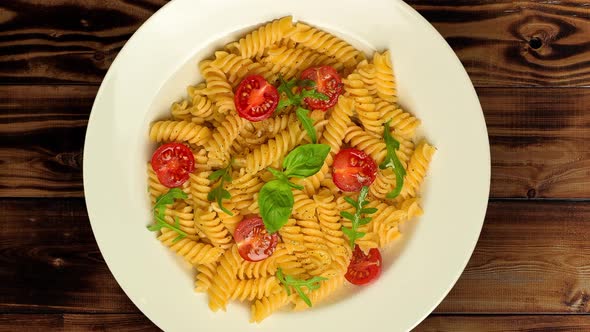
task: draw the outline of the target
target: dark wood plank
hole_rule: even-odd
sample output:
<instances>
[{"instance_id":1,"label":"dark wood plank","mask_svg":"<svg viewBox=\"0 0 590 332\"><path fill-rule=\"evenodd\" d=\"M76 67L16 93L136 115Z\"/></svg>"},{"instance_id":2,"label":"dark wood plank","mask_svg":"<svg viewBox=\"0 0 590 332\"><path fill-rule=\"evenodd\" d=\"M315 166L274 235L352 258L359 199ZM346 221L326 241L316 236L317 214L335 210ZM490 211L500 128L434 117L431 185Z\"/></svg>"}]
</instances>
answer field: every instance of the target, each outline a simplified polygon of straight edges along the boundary
<instances>
[{"instance_id":1,"label":"dark wood plank","mask_svg":"<svg viewBox=\"0 0 590 332\"><path fill-rule=\"evenodd\" d=\"M466 269L453 289L435 311L441 313L590 313L590 236L587 230L590 225L590 202L535 202L494 202L489 204L485 224L475 251Z\"/></svg>"},{"instance_id":2,"label":"dark wood plank","mask_svg":"<svg viewBox=\"0 0 590 332\"><path fill-rule=\"evenodd\" d=\"M0 285L0 312L60 312L65 311L82 312L136 312L136 308L120 288L109 271L100 253L90 227L83 199L63 200L42 199L32 200L20 200L0 200L0 211L2 211L2 232L0 232Z\"/></svg>"},{"instance_id":3,"label":"dark wood plank","mask_svg":"<svg viewBox=\"0 0 590 332\"><path fill-rule=\"evenodd\" d=\"M545 88L529 89L479 88L478 92L483 109L490 139L492 162L491 197L550 198L590 198L590 105L590 89Z\"/></svg>"},{"instance_id":4,"label":"dark wood plank","mask_svg":"<svg viewBox=\"0 0 590 332\"><path fill-rule=\"evenodd\" d=\"M590 14L585 0L573 0L556 2L503 0L499 1L475 0L464 1L414 0L408 2L430 21L448 41L457 53L477 86L581 86L590 84L590 43L587 37L590 32ZM3 1L0 7L1 16L0 23L0 83L87 83L94 84L99 83L118 52L134 31L167 0L117 1L94 0L82 2L55 0L39 2L27 0Z\"/></svg>"},{"instance_id":5,"label":"dark wood plank","mask_svg":"<svg viewBox=\"0 0 590 332\"><path fill-rule=\"evenodd\" d=\"M435 0L412 0L407 1L424 16L446 39L460 58L476 86L588 86L590 79L590 12L587 0L552 1L522 1L502 0L498 1L476 0L469 1Z\"/></svg>"},{"instance_id":6,"label":"dark wood plank","mask_svg":"<svg viewBox=\"0 0 590 332\"><path fill-rule=\"evenodd\" d=\"M478 92L487 122L491 145L492 159L492 177L491 196L495 198L590 198L590 114L587 110L590 105L590 88L479 88ZM0 86L0 164L0 197L83 197L82 156L85 128L97 86L62 86L38 85L34 86Z\"/></svg>"},{"instance_id":7,"label":"dark wood plank","mask_svg":"<svg viewBox=\"0 0 590 332\"><path fill-rule=\"evenodd\" d=\"M435 312L442 313L590 313L590 303L587 292L590 287L590 236L587 231L590 220L590 202L518 202L493 202L489 204L488 213L481 237L472 259L456 286ZM123 313L133 313L137 310L118 286L103 261L92 234L83 199L2 199L0 203L0 211L4 211L0 236L0 284L11 287L0 287L0 313Z\"/></svg>"},{"instance_id":8,"label":"dark wood plank","mask_svg":"<svg viewBox=\"0 0 590 332\"><path fill-rule=\"evenodd\" d=\"M471 316L463 316L431 315L416 328L412 331L415 332L481 332L584 332L590 330L590 316L586 315L533 315L513 316L493 315Z\"/></svg>"},{"instance_id":9,"label":"dark wood plank","mask_svg":"<svg viewBox=\"0 0 590 332\"><path fill-rule=\"evenodd\" d=\"M0 332L28 331L33 332L38 332L53 331L57 332L114 331L142 332L153 331L162 331L141 313L134 314L6 314L0 315Z\"/></svg>"},{"instance_id":10,"label":"dark wood plank","mask_svg":"<svg viewBox=\"0 0 590 332\"><path fill-rule=\"evenodd\" d=\"M0 162L3 166L0 171L0 196L16 197L71 196L83 196L82 173L82 153L87 122L94 97L98 87L76 86L1 86L0 91Z\"/></svg>"},{"instance_id":11,"label":"dark wood plank","mask_svg":"<svg viewBox=\"0 0 590 332\"><path fill-rule=\"evenodd\" d=\"M144 21L168 1L164 0L110 1L97 0L81 1L55 0L46 1L13 0L3 1L0 7L0 83L99 83L119 51L125 43Z\"/></svg>"}]
</instances>

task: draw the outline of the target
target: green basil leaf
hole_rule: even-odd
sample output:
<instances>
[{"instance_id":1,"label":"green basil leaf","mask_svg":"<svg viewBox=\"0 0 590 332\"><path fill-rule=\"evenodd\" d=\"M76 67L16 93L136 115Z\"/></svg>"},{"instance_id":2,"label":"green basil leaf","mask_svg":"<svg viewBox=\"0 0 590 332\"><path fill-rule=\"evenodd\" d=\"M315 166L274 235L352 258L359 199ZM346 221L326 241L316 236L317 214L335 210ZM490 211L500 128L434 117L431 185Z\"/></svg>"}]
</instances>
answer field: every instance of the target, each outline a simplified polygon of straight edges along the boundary
<instances>
[{"instance_id":1,"label":"green basil leaf","mask_svg":"<svg viewBox=\"0 0 590 332\"><path fill-rule=\"evenodd\" d=\"M323 165L326 158L330 151L330 146L323 144L305 144L307 145L302 145L291 151L286 157L283 162L283 166L285 170L285 175L288 177L297 177L302 178L314 175L320 170Z\"/></svg>"},{"instance_id":2,"label":"green basil leaf","mask_svg":"<svg viewBox=\"0 0 590 332\"><path fill-rule=\"evenodd\" d=\"M317 144L317 134L315 128L313 124L313 120L309 117L309 110L299 107L296 111L296 113L297 117L302 124L303 128L305 129L313 144Z\"/></svg>"},{"instance_id":3,"label":"green basil leaf","mask_svg":"<svg viewBox=\"0 0 590 332\"><path fill-rule=\"evenodd\" d=\"M291 215L294 203L294 197L291 188L287 182L280 180L272 180L264 185L259 192L258 201L261 216L268 232L272 234L279 230L283 225L287 223L288 219Z\"/></svg>"},{"instance_id":4,"label":"green basil leaf","mask_svg":"<svg viewBox=\"0 0 590 332\"><path fill-rule=\"evenodd\" d=\"M274 169L270 167L267 168L267 169L276 179L284 181L288 181L288 179L287 177L282 171Z\"/></svg>"}]
</instances>

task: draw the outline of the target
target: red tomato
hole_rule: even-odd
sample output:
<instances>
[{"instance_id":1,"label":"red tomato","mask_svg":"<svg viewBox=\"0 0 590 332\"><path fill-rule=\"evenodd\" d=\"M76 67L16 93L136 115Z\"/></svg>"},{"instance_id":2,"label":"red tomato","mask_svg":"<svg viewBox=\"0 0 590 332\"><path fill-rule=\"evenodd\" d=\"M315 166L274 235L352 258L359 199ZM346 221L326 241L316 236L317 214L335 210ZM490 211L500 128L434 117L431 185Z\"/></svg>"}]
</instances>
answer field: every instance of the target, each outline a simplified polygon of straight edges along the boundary
<instances>
[{"instance_id":1,"label":"red tomato","mask_svg":"<svg viewBox=\"0 0 590 332\"><path fill-rule=\"evenodd\" d=\"M262 219L258 216L252 216L242 220L237 226L234 233L234 238L237 244L240 256L245 260L255 262L263 260L272 255L278 242L278 237L277 233L271 234L268 233L265 227Z\"/></svg>"},{"instance_id":2,"label":"red tomato","mask_svg":"<svg viewBox=\"0 0 590 332\"><path fill-rule=\"evenodd\" d=\"M380 276L382 269L382 258L378 249L374 248L370 249L368 255L367 255L356 245L345 277L350 283L357 285L364 285L376 279Z\"/></svg>"},{"instance_id":3,"label":"red tomato","mask_svg":"<svg viewBox=\"0 0 590 332\"><path fill-rule=\"evenodd\" d=\"M312 109L326 110L331 107L332 107L337 103L339 95L341 95L343 91L343 85L340 76L334 68L330 66L324 66L320 67L315 67L309 68L302 72L301 76L301 80L313 80L316 84L315 90L328 96L329 100L322 100L310 98L305 98L304 100L308 107Z\"/></svg>"},{"instance_id":4,"label":"red tomato","mask_svg":"<svg viewBox=\"0 0 590 332\"><path fill-rule=\"evenodd\" d=\"M269 118L275 110L279 101L279 95L277 89L265 80L265 78L259 75L250 75L243 79L237 88L234 100L237 112L241 117L253 122L257 122Z\"/></svg>"},{"instance_id":5,"label":"red tomato","mask_svg":"<svg viewBox=\"0 0 590 332\"><path fill-rule=\"evenodd\" d=\"M364 152L354 148L342 149L334 158L333 167L333 180L337 187L346 192L355 192L360 191L363 186L370 186L375 179L377 171L377 166L373 159Z\"/></svg>"},{"instance_id":6,"label":"red tomato","mask_svg":"<svg viewBox=\"0 0 590 332\"><path fill-rule=\"evenodd\" d=\"M194 157L190 148L183 144L179 143L168 143L161 146L153 153L151 164L161 184L169 188L178 187L188 180L190 175L194 170Z\"/></svg>"}]
</instances>

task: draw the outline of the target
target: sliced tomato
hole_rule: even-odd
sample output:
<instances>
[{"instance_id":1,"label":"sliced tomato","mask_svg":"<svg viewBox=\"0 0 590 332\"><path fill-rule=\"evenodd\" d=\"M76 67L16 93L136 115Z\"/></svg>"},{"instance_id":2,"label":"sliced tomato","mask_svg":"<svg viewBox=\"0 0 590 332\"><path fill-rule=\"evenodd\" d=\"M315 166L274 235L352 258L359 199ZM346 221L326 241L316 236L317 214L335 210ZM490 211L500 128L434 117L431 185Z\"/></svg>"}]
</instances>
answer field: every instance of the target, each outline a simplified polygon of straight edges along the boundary
<instances>
[{"instance_id":1,"label":"sliced tomato","mask_svg":"<svg viewBox=\"0 0 590 332\"><path fill-rule=\"evenodd\" d=\"M278 242L278 237L277 233L269 234L264 225L262 218L258 216L252 216L242 220L237 226L234 233L234 238L237 244L239 253L242 258L249 261L255 262L263 260L272 255Z\"/></svg>"},{"instance_id":2,"label":"sliced tomato","mask_svg":"<svg viewBox=\"0 0 590 332\"><path fill-rule=\"evenodd\" d=\"M323 100L311 98L305 98L304 101L310 109L326 110L335 105L343 91L343 85L340 76L334 68L330 66L323 66L319 67L313 67L307 69L301 73L301 80L311 80L315 82L315 89L329 98L328 100Z\"/></svg>"},{"instance_id":3,"label":"sliced tomato","mask_svg":"<svg viewBox=\"0 0 590 332\"><path fill-rule=\"evenodd\" d=\"M168 143L160 146L154 153L151 160L151 164L161 184L169 188L178 187L188 180L190 175L194 170L194 164L195 162L193 154L189 147L180 143Z\"/></svg>"},{"instance_id":4,"label":"sliced tomato","mask_svg":"<svg viewBox=\"0 0 590 332\"><path fill-rule=\"evenodd\" d=\"M375 161L363 151L354 148L342 149L334 158L333 167L333 180L337 187L346 192L355 192L360 191L363 186L370 186L375 179L377 172L377 167Z\"/></svg>"},{"instance_id":5,"label":"sliced tomato","mask_svg":"<svg viewBox=\"0 0 590 332\"><path fill-rule=\"evenodd\" d=\"M244 118L252 122L257 122L269 118L275 110L279 101L279 94L276 88L268 82L267 82L265 78L259 75L250 75L243 79L237 88L234 99L236 109L240 117Z\"/></svg>"},{"instance_id":6,"label":"sliced tomato","mask_svg":"<svg viewBox=\"0 0 590 332\"><path fill-rule=\"evenodd\" d=\"M357 285L364 285L376 279L380 276L382 269L382 258L380 252L376 247L369 250L368 254L366 254L356 245L345 277L350 283Z\"/></svg>"}]
</instances>

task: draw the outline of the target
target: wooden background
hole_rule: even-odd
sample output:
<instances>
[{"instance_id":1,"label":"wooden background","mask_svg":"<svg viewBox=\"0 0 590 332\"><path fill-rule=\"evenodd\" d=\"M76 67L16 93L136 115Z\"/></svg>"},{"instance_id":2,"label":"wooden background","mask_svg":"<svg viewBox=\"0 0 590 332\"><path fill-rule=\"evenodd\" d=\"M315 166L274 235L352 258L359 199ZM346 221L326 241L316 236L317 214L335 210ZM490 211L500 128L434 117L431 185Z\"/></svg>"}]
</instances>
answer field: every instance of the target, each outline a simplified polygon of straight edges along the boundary
<instances>
[{"instance_id":1,"label":"wooden background","mask_svg":"<svg viewBox=\"0 0 590 332\"><path fill-rule=\"evenodd\" d=\"M590 2L585 0L541 1L473 0L410 0L410 4L435 25L457 53L477 89L488 126L492 156L492 185L488 212L479 243L465 272L447 298L415 331L590 331L590 48ZM112 277L98 249L89 224L83 196L82 161L84 135L91 106L101 80L120 49L140 24L168 1L162 0L1 0L0 9L0 330L104 331L111 330L153 331L158 329L131 303Z\"/></svg>"}]
</instances>

